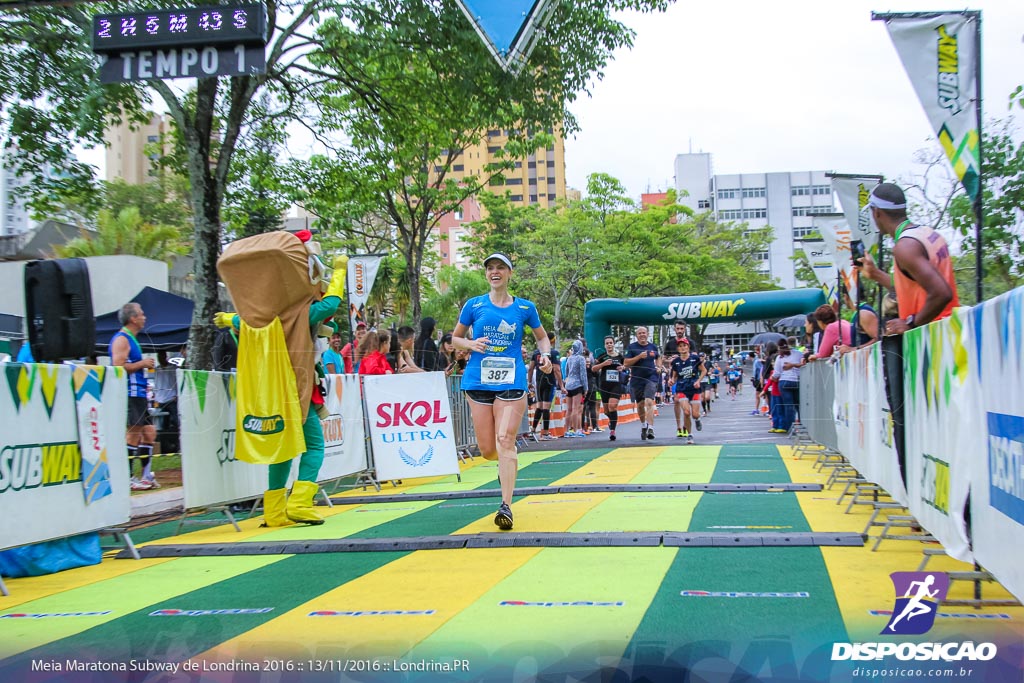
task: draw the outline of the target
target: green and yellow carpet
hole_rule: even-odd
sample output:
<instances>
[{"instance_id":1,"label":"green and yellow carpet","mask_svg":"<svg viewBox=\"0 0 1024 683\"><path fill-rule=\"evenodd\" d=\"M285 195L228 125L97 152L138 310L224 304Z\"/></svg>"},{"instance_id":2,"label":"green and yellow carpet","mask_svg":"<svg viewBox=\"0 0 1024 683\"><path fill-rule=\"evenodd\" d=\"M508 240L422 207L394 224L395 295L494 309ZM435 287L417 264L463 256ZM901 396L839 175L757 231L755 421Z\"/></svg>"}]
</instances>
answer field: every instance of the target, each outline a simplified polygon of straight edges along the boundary
<instances>
[{"instance_id":1,"label":"green and yellow carpet","mask_svg":"<svg viewBox=\"0 0 1024 683\"><path fill-rule=\"evenodd\" d=\"M105 559L102 564L41 577L6 580L12 595L0 598L0 681L172 681L509 680L836 681L872 675L877 680L912 680L933 670L971 670L974 681L1022 681L1024 607L940 608L934 627L922 636L880 636L895 602L890 572L917 570L925 543L887 540L880 546L759 545L676 547L506 547L323 553L230 554L235 543L270 547L329 539L381 539L497 533L492 522L497 497L335 504L322 526L262 529L255 518L241 523L241 533L226 525L174 536L175 522L134 533L139 546L225 544L202 555L135 560ZM841 487L811 491L649 491L559 493L518 497L513 506L516 533L699 532L711 535L863 532L870 510L863 505L847 514L836 502ZM518 487L590 484L825 483L826 476L772 444L720 446L656 446L521 454ZM987 662L832 661L833 643L967 641L996 643L999 655ZM456 477L411 481L379 494L447 492L497 488L495 464L476 459ZM929 563L928 571L963 571L971 568L940 556ZM949 598L972 598L973 585L956 581ZM1010 598L999 586L988 585L984 598Z\"/></svg>"}]
</instances>

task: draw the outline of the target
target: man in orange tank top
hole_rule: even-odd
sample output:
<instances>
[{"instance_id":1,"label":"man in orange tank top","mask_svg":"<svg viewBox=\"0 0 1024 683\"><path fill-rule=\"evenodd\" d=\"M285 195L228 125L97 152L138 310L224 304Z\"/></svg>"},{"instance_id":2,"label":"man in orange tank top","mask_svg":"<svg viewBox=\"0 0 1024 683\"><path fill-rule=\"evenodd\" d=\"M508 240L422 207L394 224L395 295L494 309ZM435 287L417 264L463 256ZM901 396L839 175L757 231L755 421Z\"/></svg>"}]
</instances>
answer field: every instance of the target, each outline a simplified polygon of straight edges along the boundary
<instances>
[{"instance_id":1,"label":"man in orange tank top","mask_svg":"<svg viewBox=\"0 0 1024 683\"><path fill-rule=\"evenodd\" d=\"M865 256L859 266L863 275L879 283L890 290L895 290L898 305L899 317L886 322L886 334L902 334L908 330L949 316L953 308L959 305L953 266L947 243L941 235L929 227L914 224L907 218L905 194L900 187L891 183L881 183L873 189L868 203L875 223L883 235L892 235L894 240L893 255L895 266L892 277L878 268L869 254Z\"/></svg>"}]
</instances>

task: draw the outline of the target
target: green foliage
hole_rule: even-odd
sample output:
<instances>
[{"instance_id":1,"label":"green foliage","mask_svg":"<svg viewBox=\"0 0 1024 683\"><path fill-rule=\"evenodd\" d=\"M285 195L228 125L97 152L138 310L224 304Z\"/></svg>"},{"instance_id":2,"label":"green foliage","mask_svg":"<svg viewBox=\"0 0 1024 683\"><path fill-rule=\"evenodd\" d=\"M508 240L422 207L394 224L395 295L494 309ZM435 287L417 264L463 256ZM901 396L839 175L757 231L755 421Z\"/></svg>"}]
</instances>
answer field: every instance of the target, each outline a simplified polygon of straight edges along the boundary
<instances>
[{"instance_id":1,"label":"green foliage","mask_svg":"<svg viewBox=\"0 0 1024 683\"><path fill-rule=\"evenodd\" d=\"M435 294L425 300L423 307L423 315L435 318L439 329L449 331L453 329L463 306L469 299L488 291L488 284L481 270L471 270L463 271L449 265L441 267L436 276L437 290Z\"/></svg>"},{"instance_id":2,"label":"green foliage","mask_svg":"<svg viewBox=\"0 0 1024 683\"><path fill-rule=\"evenodd\" d=\"M806 253L803 249L795 249L791 258L795 263L795 277L797 281L809 286L817 286L817 279L810 261Z\"/></svg>"},{"instance_id":3,"label":"green foliage","mask_svg":"<svg viewBox=\"0 0 1024 683\"><path fill-rule=\"evenodd\" d=\"M511 254L516 265L513 286L516 294L531 299L540 307L546 325L565 338L582 331L582 307L590 299L708 294L763 290L772 288L754 255L767 249L771 240L771 230L748 230L746 225L714 223L708 214L693 216L670 192L666 204L638 209L618 180L604 173L589 177L587 198L555 209L516 208L499 198L487 197L483 201L490 215L476 225L472 253L476 261L496 250Z\"/></svg>"},{"instance_id":4,"label":"green foliage","mask_svg":"<svg viewBox=\"0 0 1024 683\"><path fill-rule=\"evenodd\" d=\"M1024 143L1016 142L1008 125L995 124L990 126L993 131L984 133L983 183L983 203L984 225L982 231L983 264L984 276L983 282L985 297L991 298L1024 284L1024 221L1020 210L1024 205ZM949 214L953 228L963 237L960 254L955 262L961 303L968 305L976 304L975 277L975 214L969 198L962 191L950 201Z\"/></svg>"},{"instance_id":5,"label":"green foliage","mask_svg":"<svg viewBox=\"0 0 1024 683\"><path fill-rule=\"evenodd\" d=\"M72 240L62 247L57 248L58 256L66 258L112 255L131 255L169 262L172 256L186 252L181 242L179 230L173 226L153 224L143 219L138 208L133 206L121 209L116 215L106 209L99 211L96 232L83 231L82 236Z\"/></svg>"}]
</instances>

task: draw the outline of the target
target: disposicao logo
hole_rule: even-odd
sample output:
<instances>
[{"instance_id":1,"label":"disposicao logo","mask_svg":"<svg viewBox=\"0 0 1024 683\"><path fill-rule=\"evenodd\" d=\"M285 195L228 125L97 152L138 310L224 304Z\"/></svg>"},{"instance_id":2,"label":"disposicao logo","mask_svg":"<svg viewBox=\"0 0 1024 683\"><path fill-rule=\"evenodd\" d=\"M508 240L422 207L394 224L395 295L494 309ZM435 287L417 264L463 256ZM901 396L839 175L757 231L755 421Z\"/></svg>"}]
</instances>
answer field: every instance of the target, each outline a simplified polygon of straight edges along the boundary
<instances>
[{"instance_id":1,"label":"disposicao logo","mask_svg":"<svg viewBox=\"0 0 1024 683\"><path fill-rule=\"evenodd\" d=\"M375 616L427 616L435 614L435 610L431 609L429 610L366 610L350 611L320 610L309 613L307 617L352 617Z\"/></svg>"},{"instance_id":2,"label":"disposicao logo","mask_svg":"<svg viewBox=\"0 0 1024 683\"><path fill-rule=\"evenodd\" d=\"M890 576L895 588L896 598L892 617L881 633L885 635L899 634L904 635L918 635L926 633L933 626L940 602L945 599L949 586L949 579L947 574L940 572L893 572Z\"/></svg>"}]
</instances>

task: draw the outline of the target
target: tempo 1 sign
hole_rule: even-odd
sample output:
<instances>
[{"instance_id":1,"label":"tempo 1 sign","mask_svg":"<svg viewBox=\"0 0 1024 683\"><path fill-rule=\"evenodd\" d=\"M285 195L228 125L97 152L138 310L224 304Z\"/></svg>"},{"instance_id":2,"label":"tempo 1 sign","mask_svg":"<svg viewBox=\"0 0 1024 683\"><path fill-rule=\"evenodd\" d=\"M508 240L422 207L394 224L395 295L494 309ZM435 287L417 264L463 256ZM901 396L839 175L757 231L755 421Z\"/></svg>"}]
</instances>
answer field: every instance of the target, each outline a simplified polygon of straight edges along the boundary
<instances>
[{"instance_id":1,"label":"tempo 1 sign","mask_svg":"<svg viewBox=\"0 0 1024 683\"><path fill-rule=\"evenodd\" d=\"M266 62L264 46L235 45L231 47L189 47L132 51L109 54L99 70L101 83L112 83L158 79L191 78L202 78L220 76L243 76L266 72Z\"/></svg>"}]
</instances>

